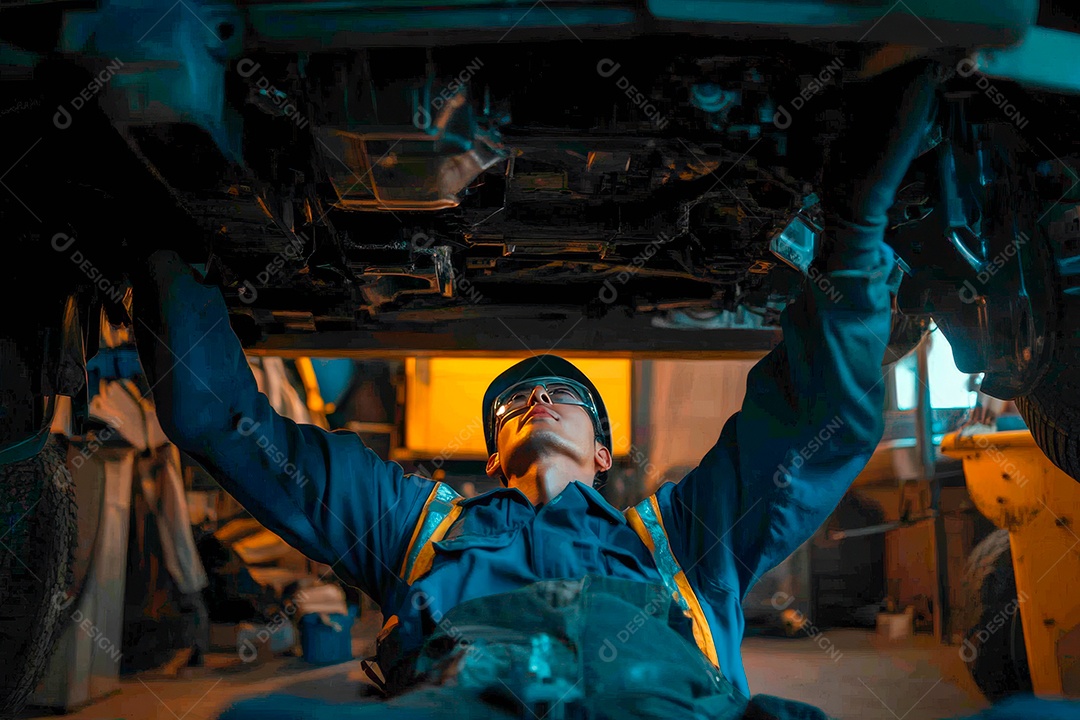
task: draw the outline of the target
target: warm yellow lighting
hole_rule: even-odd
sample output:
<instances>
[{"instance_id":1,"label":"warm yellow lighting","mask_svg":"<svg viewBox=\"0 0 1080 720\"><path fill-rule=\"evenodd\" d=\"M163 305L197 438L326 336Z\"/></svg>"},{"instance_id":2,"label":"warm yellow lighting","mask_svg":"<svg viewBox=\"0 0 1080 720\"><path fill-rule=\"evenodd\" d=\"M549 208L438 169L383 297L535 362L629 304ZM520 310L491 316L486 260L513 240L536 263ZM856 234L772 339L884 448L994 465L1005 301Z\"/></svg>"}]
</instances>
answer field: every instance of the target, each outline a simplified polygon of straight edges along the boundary
<instances>
[{"instance_id":1,"label":"warm yellow lighting","mask_svg":"<svg viewBox=\"0 0 1080 720\"><path fill-rule=\"evenodd\" d=\"M411 453L447 459L487 459L482 418L482 399L488 384L499 374L523 358L465 358L436 357L432 358L409 358L406 362L406 447ZM589 377L602 395L613 428L629 428L631 415L631 359L573 358L572 362ZM621 455L628 453L630 444L628 433L614 433L614 454Z\"/></svg>"}]
</instances>

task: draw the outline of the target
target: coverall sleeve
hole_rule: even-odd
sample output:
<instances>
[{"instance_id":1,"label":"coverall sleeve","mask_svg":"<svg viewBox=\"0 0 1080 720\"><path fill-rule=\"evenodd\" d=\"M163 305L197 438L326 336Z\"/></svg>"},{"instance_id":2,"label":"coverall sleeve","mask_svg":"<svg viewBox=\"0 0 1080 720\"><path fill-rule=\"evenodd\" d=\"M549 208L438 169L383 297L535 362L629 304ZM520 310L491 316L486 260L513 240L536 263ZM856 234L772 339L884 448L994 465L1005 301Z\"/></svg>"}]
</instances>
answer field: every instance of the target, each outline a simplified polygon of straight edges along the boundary
<instances>
[{"instance_id":1,"label":"coverall sleeve","mask_svg":"<svg viewBox=\"0 0 1080 720\"><path fill-rule=\"evenodd\" d=\"M423 506L435 483L403 472L398 464L383 461L352 432L328 432L314 425L298 424L277 414L257 388L240 343L229 324L227 308L218 288L201 284L192 269L173 252L158 252L150 258L148 275L135 279L135 334L140 357L150 383L161 426L174 444L194 458L261 523L311 559L331 565L344 581L354 584L380 604L398 581L396 573Z\"/></svg>"},{"instance_id":2,"label":"coverall sleeve","mask_svg":"<svg viewBox=\"0 0 1080 720\"><path fill-rule=\"evenodd\" d=\"M730 418L713 448L679 484L667 484L656 493L677 559L701 580L732 588L742 598L762 573L779 563L817 530L867 463L883 433L884 380L881 367L891 326L890 274L893 254L882 242L879 255L864 269L824 273L814 267L804 292L782 312L783 341L750 370L742 409Z\"/></svg>"}]
</instances>

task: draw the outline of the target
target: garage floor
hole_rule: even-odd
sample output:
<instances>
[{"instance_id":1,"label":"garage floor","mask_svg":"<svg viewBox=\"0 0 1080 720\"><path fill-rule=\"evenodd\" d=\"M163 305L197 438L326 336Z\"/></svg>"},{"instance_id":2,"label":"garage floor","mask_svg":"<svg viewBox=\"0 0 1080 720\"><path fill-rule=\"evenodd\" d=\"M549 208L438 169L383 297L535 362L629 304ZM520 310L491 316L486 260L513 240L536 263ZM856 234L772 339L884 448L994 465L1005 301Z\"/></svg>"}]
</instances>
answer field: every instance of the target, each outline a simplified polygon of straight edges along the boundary
<instances>
[{"instance_id":1,"label":"garage floor","mask_svg":"<svg viewBox=\"0 0 1080 720\"><path fill-rule=\"evenodd\" d=\"M940 646L927 636L889 644L866 631L837 629L813 639L749 638L744 644L744 661L753 692L781 695L814 704L836 718L858 720L926 720L967 716L987 706L970 680L955 647ZM209 720L238 698L279 692L345 702L361 696L360 688L368 683L358 661L327 667L313 667L298 657L276 658L260 663L238 664L234 653L211 654L205 674L187 679L164 679L146 675L125 679L119 692L63 717L72 720ZM370 612L356 628L354 650L357 657L367 655L381 618ZM24 718L58 719L38 709L24 713Z\"/></svg>"},{"instance_id":2,"label":"garage floor","mask_svg":"<svg viewBox=\"0 0 1080 720\"><path fill-rule=\"evenodd\" d=\"M956 647L943 646L929 636L920 636L899 642L888 642L864 630L834 629L812 639L749 638L743 643L744 663L752 692L785 696L813 704L835 718L858 720L926 720L969 716L989 706L971 679Z\"/></svg>"}]
</instances>

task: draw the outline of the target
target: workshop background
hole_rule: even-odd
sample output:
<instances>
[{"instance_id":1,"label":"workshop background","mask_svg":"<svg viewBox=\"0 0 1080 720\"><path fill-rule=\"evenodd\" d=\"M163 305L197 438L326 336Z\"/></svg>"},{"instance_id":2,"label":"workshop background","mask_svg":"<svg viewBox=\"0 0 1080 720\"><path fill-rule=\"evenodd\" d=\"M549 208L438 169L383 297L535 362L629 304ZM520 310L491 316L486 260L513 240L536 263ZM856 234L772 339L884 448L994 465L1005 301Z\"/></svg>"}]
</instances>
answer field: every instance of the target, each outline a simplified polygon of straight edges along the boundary
<instances>
[{"instance_id":1,"label":"workshop background","mask_svg":"<svg viewBox=\"0 0 1080 720\"><path fill-rule=\"evenodd\" d=\"M346 701L373 692L366 664L383 621L378 606L254 521L209 475L169 444L156 421L135 351L123 331L107 324L102 349L89 366L91 429L75 436L63 411L53 424L77 488L79 537L75 587L57 602L69 617L47 672L22 716L209 718L240 697L279 691ZM1032 670L1056 673L1065 694L1080 693L1075 649L1050 658L1027 659L1020 607L1037 594L1072 581L1065 567L1017 590L1008 536L977 509L972 471L942 451L942 438L966 424L997 472L1023 482L1021 462L982 438L1025 428L1014 408L977 393L979 378L958 372L944 336L935 331L887 372L887 432L871 461L825 525L780 566L762 577L743 603L748 624L743 653L752 690L806 701L839 718L943 718L969 714L1011 693L1032 691ZM467 497L497 486L486 474L480 398L489 380L518 357L288 358L252 355L249 360L260 387L280 414L329 429L356 433L381 456L452 485ZM724 360L573 357L599 387L611 415L616 462L603 492L616 507L629 507L667 481L679 481L712 446L729 416L739 409L754 357L743 354ZM290 471L280 448L266 447L267 456ZM825 427L816 439L824 444L837 428Z\"/></svg>"}]
</instances>

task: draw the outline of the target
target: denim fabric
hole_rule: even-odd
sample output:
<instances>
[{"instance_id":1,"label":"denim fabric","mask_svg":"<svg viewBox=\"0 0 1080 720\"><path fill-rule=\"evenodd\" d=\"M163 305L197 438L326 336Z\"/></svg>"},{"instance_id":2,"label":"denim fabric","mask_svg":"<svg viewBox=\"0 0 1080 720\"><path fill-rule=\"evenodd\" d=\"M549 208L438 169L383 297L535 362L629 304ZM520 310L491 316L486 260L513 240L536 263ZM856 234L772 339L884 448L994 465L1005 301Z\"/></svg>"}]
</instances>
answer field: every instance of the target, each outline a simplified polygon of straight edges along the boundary
<instances>
[{"instance_id":1,"label":"denim fabric","mask_svg":"<svg viewBox=\"0 0 1080 720\"><path fill-rule=\"evenodd\" d=\"M718 720L741 717L747 699L707 661L698 649L672 628L687 621L663 586L589 575L581 580L540 582L509 593L469 600L438 619L438 628L426 644L417 667L427 680L504 697L504 704L541 715L551 709L553 699L587 718L714 718Z\"/></svg>"}]
</instances>

